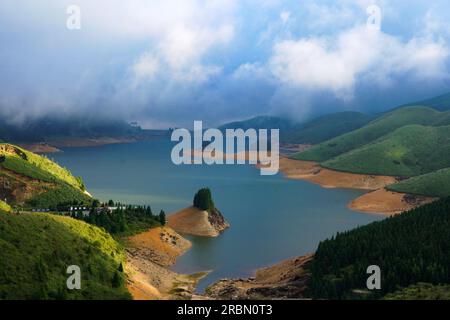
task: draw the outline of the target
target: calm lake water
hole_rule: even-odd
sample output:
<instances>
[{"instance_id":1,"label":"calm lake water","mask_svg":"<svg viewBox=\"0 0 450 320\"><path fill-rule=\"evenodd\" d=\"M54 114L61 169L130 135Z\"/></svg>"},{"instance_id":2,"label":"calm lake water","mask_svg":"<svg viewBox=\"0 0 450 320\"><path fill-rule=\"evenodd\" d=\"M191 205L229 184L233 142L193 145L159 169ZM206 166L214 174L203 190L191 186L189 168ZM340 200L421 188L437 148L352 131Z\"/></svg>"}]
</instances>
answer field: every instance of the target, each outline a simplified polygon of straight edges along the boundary
<instances>
[{"instance_id":1,"label":"calm lake water","mask_svg":"<svg viewBox=\"0 0 450 320\"><path fill-rule=\"evenodd\" d=\"M170 156L172 145L168 138L131 144L113 145L91 148L75 148L65 149L63 153L48 156L72 171L75 175L83 177L89 191L96 197L104 201L111 199L132 204L150 205L155 213L162 209L169 213L191 205L194 194L199 189L206 186L211 188L216 205L232 226L219 237L214 239L186 236L193 244L191 250L179 258L173 270L183 273L192 273L200 271L213 270L199 285L200 292L207 286L222 278L250 277L255 269L273 264L285 259L313 252L320 241L332 236L339 231L343 231L378 220L379 216L352 212L346 207L348 202L364 193L356 190L328 189L303 181L285 179L281 174L274 176L261 176L258 169L250 165L216 166L176 166L172 164Z\"/></svg>"}]
</instances>

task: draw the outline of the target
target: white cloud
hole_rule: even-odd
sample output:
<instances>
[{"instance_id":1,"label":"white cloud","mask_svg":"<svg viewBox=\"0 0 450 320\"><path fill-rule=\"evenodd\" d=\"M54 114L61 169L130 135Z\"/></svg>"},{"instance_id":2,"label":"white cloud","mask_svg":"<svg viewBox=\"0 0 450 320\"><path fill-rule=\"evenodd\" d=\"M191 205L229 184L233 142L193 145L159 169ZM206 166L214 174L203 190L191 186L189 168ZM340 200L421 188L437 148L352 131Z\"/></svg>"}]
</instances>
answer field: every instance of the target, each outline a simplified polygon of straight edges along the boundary
<instances>
[{"instance_id":1,"label":"white cloud","mask_svg":"<svg viewBox=\"0 0 450 320\"><path fill-rule=\"evenodd\" d=\"M280 19L281 19L283 24L285 24L289 21L291 13L288 11L283 11L280 15Z\"/></svg>"},{"instance_id":2,"label":"white cloud","mask_svg":"<svg viewBox=\"0 0 450 320\"><path fill-rule=\"evenodd\" d=\"M156 74L159 70L159 63L157 58L153 55L149 53L145 53L140 57L138 59L133 65L132 67L132 71L135 77L138 81L151 78L156 75Z\"/></svg>"},{"instance_id":3,"label":"white cloud","mask_svg":"<svg viewBox=\"0 0 450 320\"><path fill-rule=\"evenodd\" d=\"M161 41L158 45L141 55L131 67L134 76L133 78L134 86L139 84L141 80L150 80L155 77L159 76L171 81L177 81L198 84L205 82L211 77L219 74L222 70L222 66L206 64L202 61L203 57L214 47L226 44L232 39L234 30L232 25L225 25L221 26L217 29L203 28L197 29L183 25L178 25L173 27Z\"/></svg>"},{"instance_id":4,"label":"white cloud","mask_svg":"<svg viewBox=\"0 0 450 320\"><path fill-rule=\"evenodd\" d=\"M445 62L449 54L449 50L445 43L437 42L423 38L414 38L406 42L384 33L363 26L350 29L342 32L332 37L317 37L283 41L275 44L273 54L268 64L271 71L276 78L286 85L311 90L330 90L337 94L348 98L352 93L357 80L362 79L372 81L377 85L384 85L396 76L408 73L418 79L432 79L447 77L448 72L445 67Z\"/></svg>"},{"instance_id":5,"label":"white cloud","mask_svg":"<svg viewBox=\"0 0 450 320\"><path fill-rule=\"evenodd\" d=\"M227 2L220 0L212 1L204 5L199 0L169 0L163 4L155 1L145 5L141 2L140 10L133 9L127 17L126 28L120 32L125 32L132 36L147 37L151 47L138 58L130 68L133 73L133 86L139 85L139 81L147 81L159 76L169 81L178 81L198 84L206 81L211 77L219 74L222 69L221 65L209 64L203 61L210 51L230 43L234 36L234 27L231 13L233 6L233 1ZM122 4L118 6L123 10L132 9L127 5ZM103 26L116 27L103 20ZM131 15L133 21L128 21Z\"/></svg>"},{"instance_id":6,"label":"white cloud","mask_svg":"<svg viewBox=\"0 0 450 320\"><path fill-rule=\"evenodd\" d=\"M160 57L173 69L179 71L192 65L200 62L202 57L214 46L228 43L233 37L233 25L223 25L216 29L208 28L192 28L182 25L178 25L173 28L162 41L157 50Z\"/></svg>"}]
</instances>

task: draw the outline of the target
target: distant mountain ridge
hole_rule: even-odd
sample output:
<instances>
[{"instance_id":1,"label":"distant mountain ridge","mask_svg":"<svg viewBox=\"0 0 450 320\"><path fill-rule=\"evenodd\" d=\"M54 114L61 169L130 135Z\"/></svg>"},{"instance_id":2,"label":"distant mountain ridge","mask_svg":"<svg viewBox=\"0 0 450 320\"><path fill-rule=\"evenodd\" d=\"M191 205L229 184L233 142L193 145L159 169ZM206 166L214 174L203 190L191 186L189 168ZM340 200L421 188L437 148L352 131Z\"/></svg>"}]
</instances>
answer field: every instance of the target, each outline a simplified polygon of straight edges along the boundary
<instances>
[{"instance_id":1,"label":"distant mountain ridge","mask_svg":"<svg viewBox=\"0 0 450 320\"><path fill-rule=\"evenodd\" d=\"M293 121L279 117L271 116L259 116L245 120L232 122L220 126L218 130L235 129L241 129L245 130L250 129L257 129L255 130L264 129L279 129L283 131L288 130L294 127L295 123Z\"/></svg>"},{"instance_id":2,"label":"distant mountain ridge","mask_svg":"<svg viewBox=\"0 0 450 320\"><path fill-rule=\"evenodd\" d=\"M250 129L280 129L280 141L285 143L308 144L316 144L331 138L337 135L345 133L359 128L369 122L374 117L358 112L349 111L345 112L340 112L322 116L302 123L279 117L271 116L260 116L241 121L237 121L225 124L219 127L220 130L233 129L241 129L245 130Z\"/></svg>"},{"instance_id":3,"label":"distant mountain ridge","mask_svg":"<svg viewBox=\"0 0 450 320\"><path fill-rule=\"evenodd\" d=\"M445 111L450 110L450 93L448 93L432 98L403 105L400 107L413 106L428 106L440 111Z\"/></svg>"},{"instance_id":4,"label":"distant mountain ridge","mask_svg":"<svg viewBox=\"0 0 450 320\"><path fill-rule=\"evenodd\" d=\"M76 137L80 138L85 137L91 138L102 137L122 137L138 135L144 133L142 129L136 125L132 125L121 119L95 119L78 116L64 118L48 117L24 121L22 124L13 124L7 121L8 120L0 117L0 141L17 142L42 142L51 139Z\"/></svg>"}]
</instances>

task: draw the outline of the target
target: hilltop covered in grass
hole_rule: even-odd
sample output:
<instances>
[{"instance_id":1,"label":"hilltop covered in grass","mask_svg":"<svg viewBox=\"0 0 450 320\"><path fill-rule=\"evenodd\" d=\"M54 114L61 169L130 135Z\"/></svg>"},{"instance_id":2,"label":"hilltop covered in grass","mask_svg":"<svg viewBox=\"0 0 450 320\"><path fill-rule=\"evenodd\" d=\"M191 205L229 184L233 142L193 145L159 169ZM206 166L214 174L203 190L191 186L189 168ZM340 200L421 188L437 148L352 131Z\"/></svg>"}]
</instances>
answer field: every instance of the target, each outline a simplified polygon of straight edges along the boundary
<instances>
[{"instance_id":1,"label":"hilltop covered in grass","mask_svg":"<svg viewBox=\"0 0 450 320\"><path fill-rule=\"evenodd\" d=\"M60 166L46 157L34 154L14 145L4 143L0 145L0 179L4 182L0 189L0 195L3 199L7 199L9 203L22 206L47 208L54 207L61 203L88 203L92 200L85 192L85 187L81 178L75 177L66 169Z\"/></svg>"},{"instance_id":2,"label":"hilltop covered in grass","mask_svg":"<svg viewBox=\"0 0 450 320\"><path fill-rule=\"evenodd\" d=\"M48 182L62 182L84 191L84 187L81 178L77 178L72 175L69 170L60 166L46 157L44 156L40 156L14 145L1 143L0 146L0 156L4 157L3 161L1 161L1 166L5 168L28 177Z\"/></svg>"},{"instance_id":3,"label":"hilltop covered in grass","mask_svg":"<svg viewBox=\"0 0 450 320\"><path fill-rule=\"evenodd\" d=\"M393 191L433 197L450 197L450 168L444 169L408 179L393 185L388 186L387 189Z\"/></svg>"},{"instance_id":4,"label":"hilltop covered in grass","mask_svg":"<svg viewBox=\"0 0 450 320\"><path fill-rule=\"evenodd\" d=\"M351 173L388 176L394 176L402 178L413 178L388 187L389 190L407 193L437 197L450 196L450 177L446 169L450 168L450 111L442 112L426 106L410 106L396 109L379 117L360 128L316 145L305 151L292 155L292 159L319 162L322 167L338 171Z\"/></svg>"},{"instance_id":5,"label":"hilltop covered in grass","mask_svg":"<svg viewBox=\"0 0 450 320\"><path fill-rule=\"evenodd\" d=\"M250 129L280 129L280 141L284 143L305 144L314 144L322 142L339 135L358 129L372 120L373 116L368 115L358 112L348 111L329 114L300 123L279 117L265 116L261 116L246 120L233 122L225 124L220 127L221 130L232 129L241 129L245 130Z\"/></svg>"},{"instance_id":6,"label":"hilltop covered in grass","mask_svg":"<svg viewBox=\"0 0 450 320\"><path fill-rule=\"evenodd\" d=\"M330 160L322 163L322 166L327 168L355 173L379 175L400 176L407 177L416 176L444 168L450 167L450 126L440 127L428 127L417 125L413 125L400 128L374 142L346 153Z\"/></svg>"},{"instance_id":7,"label":"hilltop covered in grass","mask_svg":"<svg viewBox=\"0 0 450 320\"><path fill-rule=\"evenodd\" d=\"M304 152L296 154L292 157L295 159L322 162L329 160L338 156L356 149L373 142L382 137L396 130L405 126L414 124L426 126L439 126L450 125L450 112L443 113L428 107L419 107L408 107L395 110L374 120L365 126L359 129L337 137L317 145L310 149Z\"/></svg>"},{"instance_id":8,"label":"hilltop covered in grass","mask_svg":"<svg viewBox=\"0 0 450 320\"><path fill-rule=\"evenodd\" d=\"M109 234L94 226L71 218L46 214L27 214L13 215L0 211L0 299L129 299L130 297L125 287L123 268L125 257L123 249ZM66 281L69 276L66 272L67 266L76 265L80 267L82 276L81 285L81 290L67 290Z\"/></svg>"}]
</instances>

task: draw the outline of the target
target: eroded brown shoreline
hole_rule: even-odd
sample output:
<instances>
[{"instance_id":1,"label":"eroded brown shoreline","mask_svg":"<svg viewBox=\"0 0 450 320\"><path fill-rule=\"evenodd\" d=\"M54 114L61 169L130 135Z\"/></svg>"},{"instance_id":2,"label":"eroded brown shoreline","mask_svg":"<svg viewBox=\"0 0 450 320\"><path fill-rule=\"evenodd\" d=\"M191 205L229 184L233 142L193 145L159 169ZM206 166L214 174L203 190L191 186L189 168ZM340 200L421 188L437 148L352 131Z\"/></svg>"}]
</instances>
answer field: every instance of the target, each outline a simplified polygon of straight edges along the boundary
<instances>
[{"instance_id":1,"label":"eroded brown shoreline","mask_svg":"<svg viewBox=\"0 0 450 320\"><path fill-rule=\"evenodd\" d=\"M127 264L126 269L128 276L127 287L134 300L154 300L191 299L195 297L194 293L196 285L200 279L207 275L208 271L190 275L177 274L168 268L176 262L176 258L183 254L191 247L191 243L173 230L167 227L158 227L126 239L127 246L126 250L127 256Z\"/></svg>"},{"instance_id":2,"label":"eroded brown shoreline","mask_svg":"<svg viewBox=\"0 0 450 320\"><path fill-rule=\"evenodd\" d=\"M396 177L358 174L335 171L321 167L319 163L308 161L296 160L285 157L280 157L280 171L289 179L305 180L319 185L325 188L342 188L372 191L352 201L348 206L351 210L363 213L381 214L389 216L413 209L436 200L435 198L418 196L402 193L391 192L384 188L399 181Z\"/></svg>"}]
</instances>

